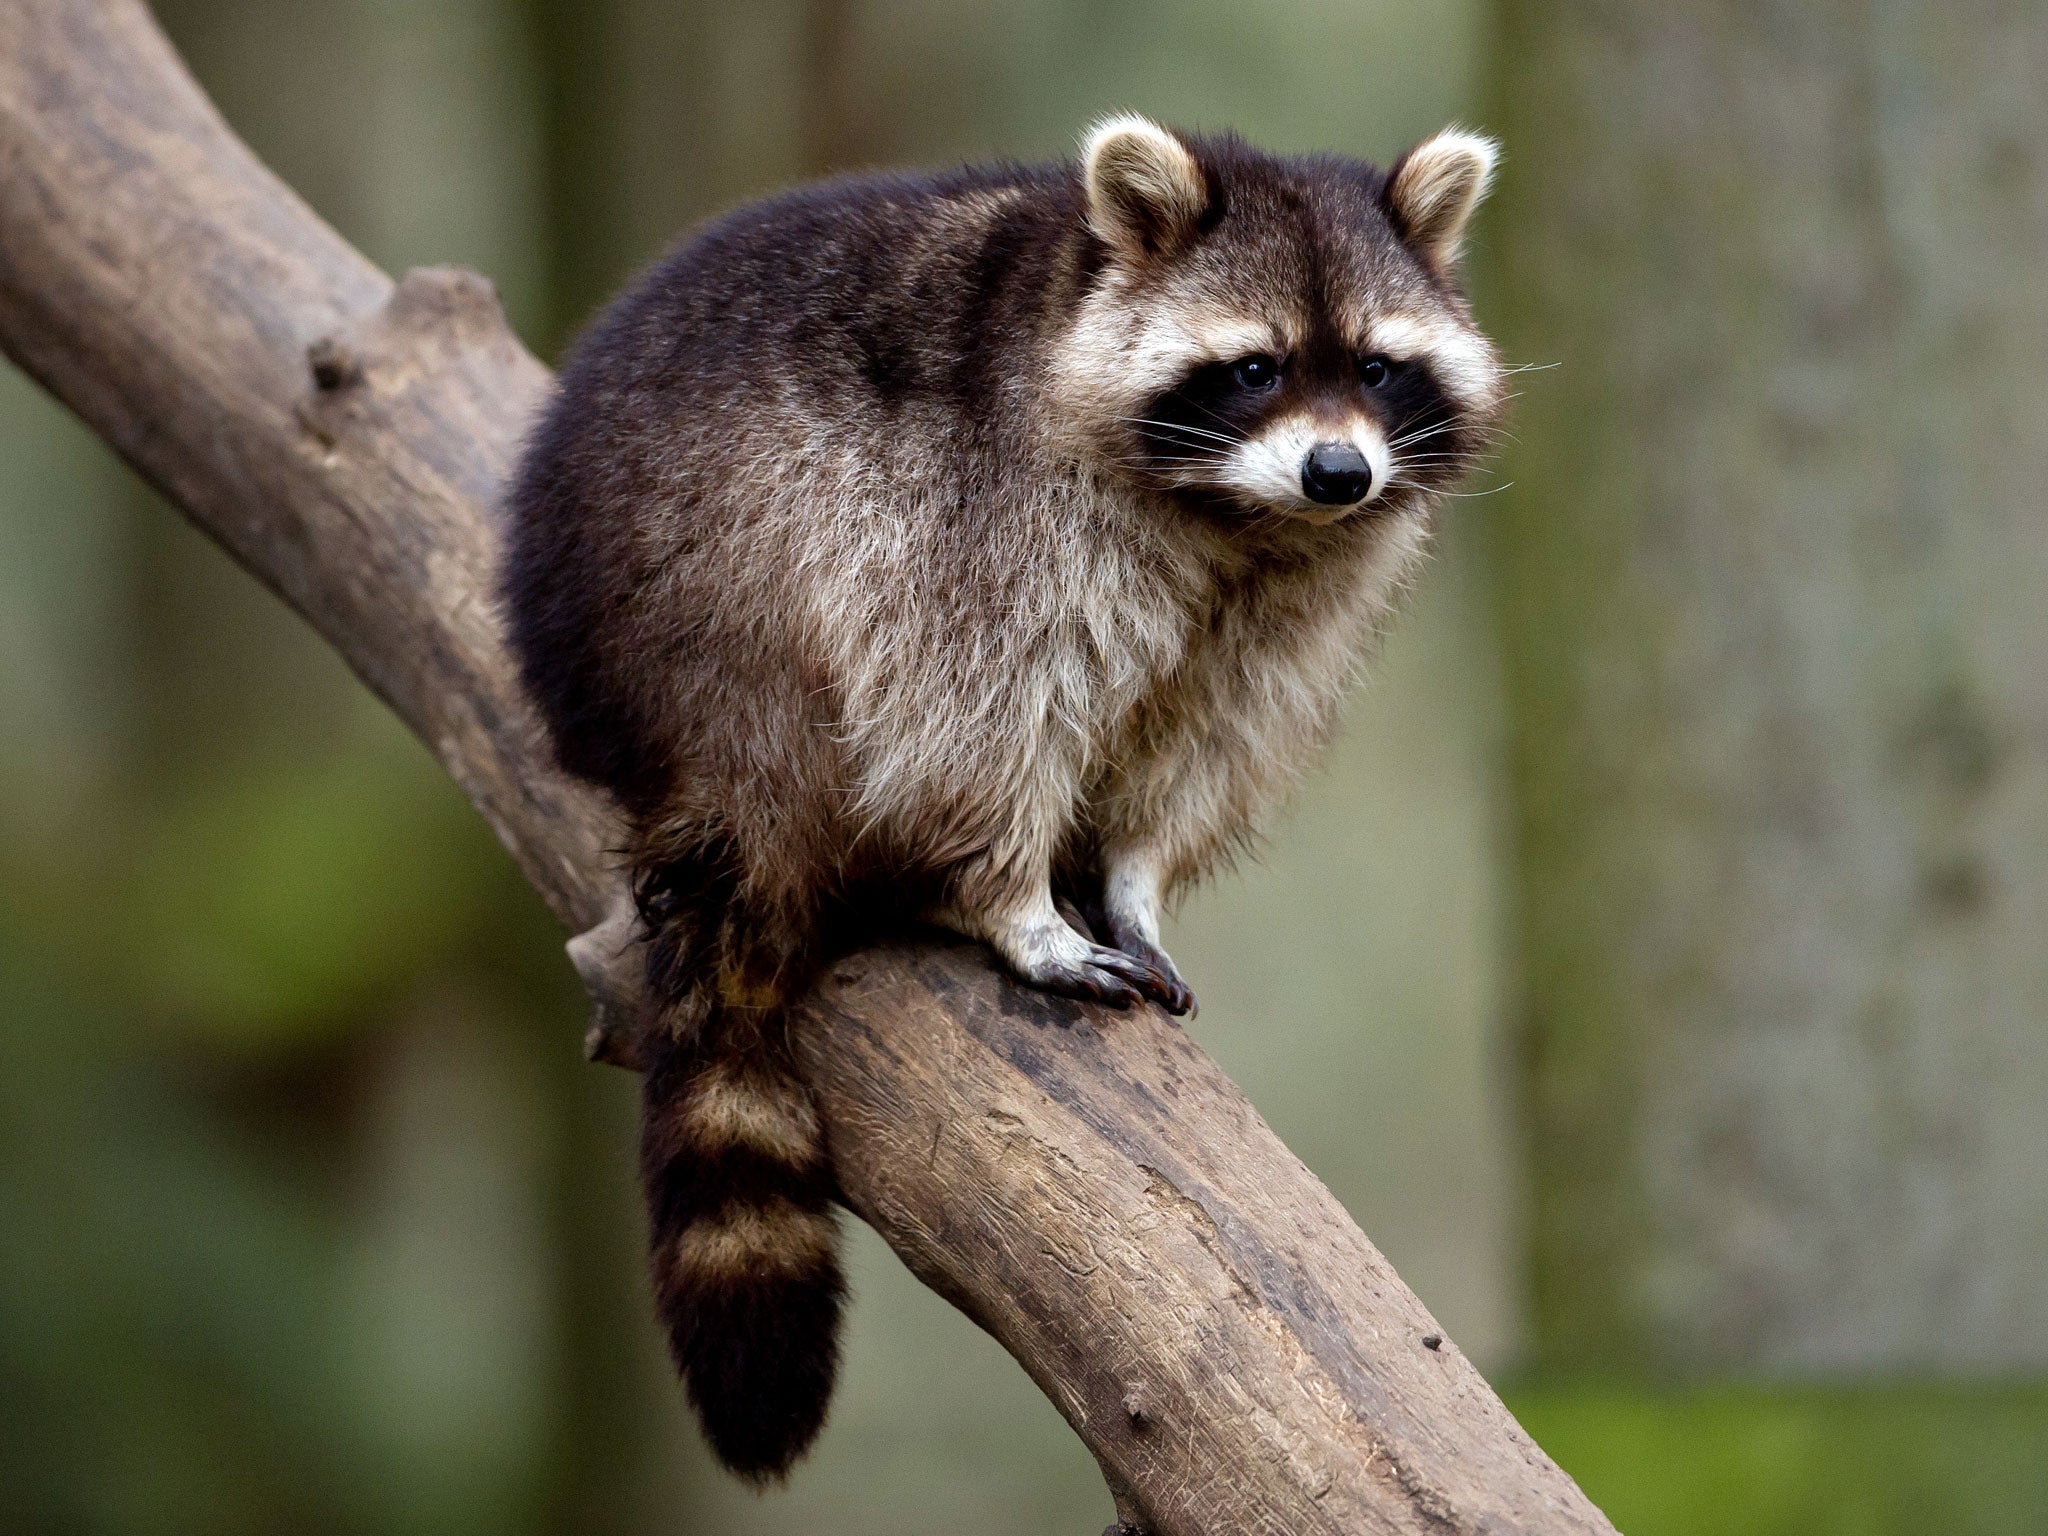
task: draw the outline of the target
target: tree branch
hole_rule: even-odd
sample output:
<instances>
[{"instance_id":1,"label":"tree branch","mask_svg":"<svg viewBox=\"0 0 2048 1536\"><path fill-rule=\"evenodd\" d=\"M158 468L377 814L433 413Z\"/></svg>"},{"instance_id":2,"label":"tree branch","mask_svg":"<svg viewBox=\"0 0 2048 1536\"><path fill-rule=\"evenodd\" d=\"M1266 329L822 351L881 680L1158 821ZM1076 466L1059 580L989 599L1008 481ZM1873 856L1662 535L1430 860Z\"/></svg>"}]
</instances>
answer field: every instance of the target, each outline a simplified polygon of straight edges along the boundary
<instances>
[{"instance_id":1,"label":"tree branch","mask_svg":"<svg viewBox=\"0 0 2048 1536\"><path fill-rule=\"evenodd\" d=\"M1114 1015L1016 989L965 945L884 948L842 960L800 1014L800 1055L825 1112L845 1196L917 1272L1013 1352L1099 1457L1124 1520L1162 1536L1227 1532L1602 1532L1612 1528L1521 1429L1384 1260L1208 1058L1156 1010ZM618 834L605 804L549 768L536 721L516 689L489 598L497 493L549 377L506 327L489 283L461 271L420 271L394 286L267 172L223 124L136 0L12 0L0 14L0 345L315 626L438 755L577 939L570 948L600 1010L592 1053L631 1065L637 988L625 894L607 851Z\"/></svg>"}]
</instances>

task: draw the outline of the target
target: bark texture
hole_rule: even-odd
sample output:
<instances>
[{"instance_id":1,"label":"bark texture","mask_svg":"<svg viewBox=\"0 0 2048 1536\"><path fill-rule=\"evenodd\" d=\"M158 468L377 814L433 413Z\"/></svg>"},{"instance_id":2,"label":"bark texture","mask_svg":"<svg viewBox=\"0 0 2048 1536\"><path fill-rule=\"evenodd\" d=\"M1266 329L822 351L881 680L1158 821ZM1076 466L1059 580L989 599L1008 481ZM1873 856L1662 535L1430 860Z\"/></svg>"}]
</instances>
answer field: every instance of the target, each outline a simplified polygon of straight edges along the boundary
<instances>
[{"instance_id":1,"label":"bark texture","mask_svg":"<svg viewBox=\"0 0 2048 1536\"><path fill-rule=\"evenodd\" d=\"M1506 653L1515 714L1533 1075L1537 1332L1551 1361L1826 1373L1862 1369L2015 1372L2048 1363L2048 1297L2038 1271L2048 1227L2048 772L2048 530L2040 493L2048 473L2048 11L2032 0L1979 0L1951 7L1703 0L1641 8L1507 2L1497 123L1511 149L1497 227L1514 231L1497 282L1516 360L1563 365L1525 378L1514 501L1501 504Z\"/></svg>"},{"instance_id":2,"label":"bark texture","mask_svg":"<svg viewBox=\"0 0 2048 1536\"><path fill-rule=\"evenodd\" d=\"M1162 1536L1218 1532L1601 1532L1612 1528L1533 1443L1354 1225L1207 1058L1158 1012L1110 1015L1015 989L968 947L927 946L857 954L838 965L799 1021L800 1049L824 1108L846 1196L918 1272L1015 1352L1099 1457L1125 1520ZM416 271L394 286L308 211L230 135L135 0L16 0L0 13L0 344L320 630L432 748L578 939L571 949L601 1008L596 1053L632 1063L636 960L609 848L617 834L604 805L547 768L537 726L514 686L489 600L494 498L548 377L506 327L488 283L466 272Z\"/></svg>"}]
</instances>

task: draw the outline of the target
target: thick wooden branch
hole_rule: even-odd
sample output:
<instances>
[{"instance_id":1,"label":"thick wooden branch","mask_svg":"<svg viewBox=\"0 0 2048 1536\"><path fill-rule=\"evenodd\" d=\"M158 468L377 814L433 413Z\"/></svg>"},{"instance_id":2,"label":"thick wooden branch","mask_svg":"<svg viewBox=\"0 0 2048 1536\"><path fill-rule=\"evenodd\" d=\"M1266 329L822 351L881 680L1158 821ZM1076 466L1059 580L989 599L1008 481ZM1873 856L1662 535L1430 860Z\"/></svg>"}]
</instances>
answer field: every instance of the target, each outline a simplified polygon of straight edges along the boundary
<instances>
[{"instance_id":1,"label":"thick wooden branch","mask_svg":"<svg viewBox=\"0 0 2048 1536\"><path fill-rule=\"evenodd\" d=\"M1612 1528L1525 1434L1386 1262L1206 1056L1159 1013L1107 1014L1018 990L966 946L881 949L844 959L805 1008L801 1054L824 1108L846 1196L917 1272L1015 1353L1099 1457L1125 1520L1162 1536L1228 1532L1597 1532ZM598 1050L630 1065L635 973L606 806L547 767L535 721L515 689L488 596L495 541L493 501L548 376L507 329L488 283L464 272L417 271L395 286L309 211L226 129L136 0L11 0L0 12L0 344L332 642L439 756L572 932L577 963L611 1021Z\"/></svg>"}]
</instances>

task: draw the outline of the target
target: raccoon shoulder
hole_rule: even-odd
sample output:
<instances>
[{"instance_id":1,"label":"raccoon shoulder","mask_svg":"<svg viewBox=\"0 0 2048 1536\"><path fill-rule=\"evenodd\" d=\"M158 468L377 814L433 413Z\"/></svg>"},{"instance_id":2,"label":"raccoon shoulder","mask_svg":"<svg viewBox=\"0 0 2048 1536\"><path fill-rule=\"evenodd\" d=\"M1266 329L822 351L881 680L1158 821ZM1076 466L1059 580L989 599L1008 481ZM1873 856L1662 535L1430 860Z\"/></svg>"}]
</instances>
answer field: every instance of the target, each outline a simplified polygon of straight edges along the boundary
<instances>
[{"instance_id":1,"label":"raccoon shoulder","mask_svg":"<svg viewBox=\"0 0 2048 1536\"><path fill-rule=\"evenodd\" d=\"M1079 246L1071 179L1057 168L993 167L930 175L872 175L834 179L742 207L706 225L646 272L593 326L564 371L564 393L631 391L709 403L796 391L845 405L895 406L917 395L953 397L1009 350L1038 336L1065 294L1079 291Z\"/></svg>"}]
</instances>

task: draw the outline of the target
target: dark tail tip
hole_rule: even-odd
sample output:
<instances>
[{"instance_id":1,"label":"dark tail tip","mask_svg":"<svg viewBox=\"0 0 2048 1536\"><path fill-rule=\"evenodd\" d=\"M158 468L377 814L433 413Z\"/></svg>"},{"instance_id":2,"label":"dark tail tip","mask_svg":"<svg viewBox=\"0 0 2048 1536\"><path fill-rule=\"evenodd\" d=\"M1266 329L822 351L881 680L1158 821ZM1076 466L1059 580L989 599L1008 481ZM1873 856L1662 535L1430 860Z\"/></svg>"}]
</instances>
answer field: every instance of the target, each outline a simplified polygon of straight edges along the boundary
<instances>
[{"instance_id":1,"label":"dark tail tip","mask_svg":"<svg viewBox=\"0 0 2048 1536\"><path fill-rule=\"evenodd\" d=\"M811 1446L825 1421L838 1365L838 1332L845 1287L836 1262L803 1276L758 1276L715 1289L700 1287L675 1310L664 1308L671 1351L713 1451L731 1471L757 1484L780 1480Z\"/></svg>"},{"instance_id":2,"label":"dark tail tip","mask_svg":"<svg viewBox=\"0 0 2048 1536\"><path fill-rule=\"evenodd\" d=\"M677 1051L656 1062L645 1078L642 1162L651 1223L650 1258L656 1305L675 1362L710 1444L727 1468L756 1483L781 1479L812 1444L823 1425L837 1372L839 1322L845 1294L828 1166L808 1094L787 1076L729 1058L685 1062Z\"/></svg>"}]
</instances>

